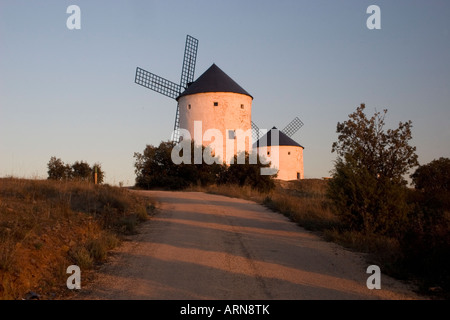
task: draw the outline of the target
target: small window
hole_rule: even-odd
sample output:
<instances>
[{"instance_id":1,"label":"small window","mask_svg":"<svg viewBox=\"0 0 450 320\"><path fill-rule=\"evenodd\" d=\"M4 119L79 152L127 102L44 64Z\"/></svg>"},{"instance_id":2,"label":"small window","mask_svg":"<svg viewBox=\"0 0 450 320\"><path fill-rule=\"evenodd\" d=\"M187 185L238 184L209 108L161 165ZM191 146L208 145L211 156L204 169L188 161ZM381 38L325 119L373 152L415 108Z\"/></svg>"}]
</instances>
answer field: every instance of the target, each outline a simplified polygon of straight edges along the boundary
<instances>
[{"instance_id":1,"label":"small window","mask_svg":"<svg viewBox=\"0 0 450 320\"><path fill-rule=\"evenodd\" d=\"M288 152L288 155L292 154L290 153L292 152Z\"/></svg>"},{"instance_id":2,"label":"small window","mask_svg":"<svg viewBox=\"0 0 450 320\"><path fill-rule=\"evenodd\" d=\"M235 132L234 130L230 130L229 129L228 134L229 139L235 139Z\"/></svg>"},{"instance_id":3,"label":"small window","mask_svg":"<svg viewBox=\"0 0 450 320\"><path fill-rule=\"evenodd\" d=\"M297 172L297 179L300 180L300 174L301 173Z\"/></svg>"},{"instance_id":4,"label":"small window","mask_svg":"<svg viewBox=\"0 0 450 320\"><path fill-rule=\"evenodd\" d=\"M270 156L270 151L267 151L267 155Z\"/></svg>"},{"instance_id":5,"label":"small window","mask_svg":"<svg viewBox=\"0 0 450 320\"><path fill-rule=\"evenodd\" d=\"M218 106L218 102L214 102L214 106Z\"/></svg>"},{"instance_id":6,"label":"small window","mask_svg":"<svg viewBox=\"0 0 450 320\"><path fill-rule=\"evenodd\" d=\"M191 104L189 104L188 107L189 111L191 108Z\"/></svg>"},{"instance_id":7,"label":"small window","mask_svg":"<svg viewBox=\"0 0 450 320\"><path fill-rule=\"evenodd\" d=\"M240 105L241 109L244 109L244 104L242 104Z\"/></svg>"}]
</instances>

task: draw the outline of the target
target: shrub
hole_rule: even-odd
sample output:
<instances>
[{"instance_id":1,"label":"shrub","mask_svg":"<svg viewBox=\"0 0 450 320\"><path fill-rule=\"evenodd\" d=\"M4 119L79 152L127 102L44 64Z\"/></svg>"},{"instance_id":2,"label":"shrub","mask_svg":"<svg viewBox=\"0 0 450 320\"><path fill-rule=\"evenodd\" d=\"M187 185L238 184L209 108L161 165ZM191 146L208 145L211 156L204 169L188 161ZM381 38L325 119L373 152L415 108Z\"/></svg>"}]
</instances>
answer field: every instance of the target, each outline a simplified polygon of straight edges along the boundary
<instances>
[{"instance_id":1,"label":"shrub","mask_svg":"<svg viewBox=\"0 0 450 320\"><path fill-rule=\"evenodd\" d=\"M263 164L260 159L259 155L251 154L257 159L256 163L250 163L251 156L246 151L234 156L234 164L232 164L220 172L218 183L221 184L236 184L240 186L249 186L261 192L268 192L276 187L273 179L274 175L261 175L261 168L269 168L271 164ZM240 165L238 161L239 157L243 157L246 162Z\"/></svg>"},{"instance_id":2,"label":"shrub","mask_svg":"<svg viewBox=\"0 0 450 320\"><path fill-rule=\"evenodd\" d=\"M215 182L217 176L221 170L221 165L214 163L209 165L202 159L200 163L194 163L194 156L197 148L201 148L201 154L206 151L204 146L197 146L192 142L183 142L190 143L190 155L186 155L186 163L175 164L172 160L172 152L178 152L174 150L175 144L171 142L161 142L158 148L148 144L142 153L134 153L136 160L135 164L136 182L136 186L144 189L159 188L172 189L170 190L183 189L192 185L207 185ZM181 158L186 149L180 149Z\"/></svg>"},{"instance_id":3,"label":"shrub","mask_svg":"<svg viewBox=\"0 0 450 320\"><path fill-rule=\"evenodd\" d=\"M76 161L72 166L72 177L74 180L89 181L90 181L92 174L91 168L90 167L88 163L81 161L82 162Z\"/></svg>"},{"instance_id":4,"label":"shrub","mask_svg":"<svg viewBox=\"0 0 450 320\"><path fill-rule=\"evenodd\" d=\"M48 169L48 180L76 180L90 182L95 182L95 172L97 172L97 183L99 184L103 183L105 174L101 168L101 164L96 163L90 168L89 164L83 161L77 161L72 165L68 164L64 164L62 160L53 156L50 160L47 165Z\"/></svg>"},{"instance_id":5,"label":"shrub","mask_svg":"<svg viewBox=\"0 0 450 320\"><path fill-rule=\"evenodd\" d=\"M55 180L69 180L71 177L71 169L70 165L66 165L61 159L55 157L51 157L51 158L47 166L48 166L48 179Z\"/></svg>"},{"instance_id":6,"label":"shrub","mask_svg":"<svg viewBox=\"0 0 450 320\"><path fill-rule=\"evenodd\" d=\"M432 161L428 164L420 166L411 176L416 189L421 191L426 199L426 206L449 211L450 211L450 159L441 157L441 158Z\"/></svg>"},{"instance_id":7,"label":"shrub","mask_svg":"<svg viewBox=\"0 0 450 320\"><path fill-rule=\"evenodd\" d=\"M208 148L204 146L198 146L192 141L184 141L182 147L171 142L161 142L158 147L147 145L143 153L134 153L135 161L136 186L145 189L157 188L172 189L184 189L191 186L208 186L216 183L221 184L236 184L240 186L249 186L263 192L268 192L274 188L273 176L261 175L261 169L270 167L270 164L263 164L257 156L257 163L251 165L249 153L244 152L234 157L234 164L228 165L222 164L218 164L218 158L212 157L206 163L203 155L201 160L194 159L196 154L206 155L210 152ZM177 164L172 161L173 154L182 159L181 163ZM246 161L242 164L237 161L240 156ZM187 152L190 154L183 154Z\"/></svg>"},{"instance_id":8,"label":"shrub","mask_svg":"<svg viewBox=\"0 0 450 320\"><path fill-rule=\"evenodd\" d=\"M370 174L365 167L359 167L350 161L345 162L338 160L336 163L333 178L329 183L328 197L333 201L337 209L337 213L340 217L343 224L350 230L362 231L368 234L373 233L387 234L400 236L404 229L409 208L406 201L406 187L393 183L390 179L384 178L377 178Z\"/></svg>"},{"instance_id":9,"label":"shrub","mask_svg":"<svg viewBox=\"0 0 450 320\"><path fill-rule=\"evenodd\" d=\"M92 268L94 261L89 251L85 246L79 245L70 250L69 254L73 261L75 265L79 266L82 270L87 269L85 270Z\"/></svg>"},{"instance_id":10,"label":"shrub","mask_svg":"<svg viewBox=\"0 0 450 320\"><path fill-rule=\"evenodd\" d=\"M406 201L406 181L402 176L418 164L415 148L408 144L411 137L411 122L401 123L397 129L384 130L386 109L383 114L376 112L369 120L364 113L365 106L363 103L353 114L349 115L350 119L337 125L338 141L333 143L332 152L336 152L338 156L333 173L333 178L330 182L328 195L333 201L340 216L350 229L370 233L376 232L382 234L400 236L404 230L404 226L408 209Z\"/></svg>"}]
</instances>

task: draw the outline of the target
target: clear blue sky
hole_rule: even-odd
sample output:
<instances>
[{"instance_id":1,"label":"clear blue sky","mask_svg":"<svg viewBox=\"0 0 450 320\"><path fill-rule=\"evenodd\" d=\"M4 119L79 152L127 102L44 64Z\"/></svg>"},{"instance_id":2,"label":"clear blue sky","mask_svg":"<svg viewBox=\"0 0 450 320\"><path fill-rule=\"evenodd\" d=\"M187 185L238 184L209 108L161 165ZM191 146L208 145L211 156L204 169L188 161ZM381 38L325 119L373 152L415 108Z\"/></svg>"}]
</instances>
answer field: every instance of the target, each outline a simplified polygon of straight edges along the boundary
<instances>
[{"instance_id":1,"label":"clear blue sky","mask_svg":"<svg viewBox=\"0 0 450 320\"><path fill-rule=\"evenodd\" d=\"M417 148L420 163L425 164L436 158L450 156L450 0L392 1L365 0L321 1L245 1L147 1L36 1L0 0L0 176L47 178L47 163L52 155L70 164L77 160L101 163L108 183L132 185L135 181L133 152L142 152L147 144L158 145L161 140L168 140L173 127L176 107L176 101L134 84L135 67L139 66L177 83L179 83L186 33L199 39L196 78L214 62L253 96L252 120L261 128L284 127L297 115L306 125L292 137L304 146L305 178L320 178L329 175L336 155L331 153L331 144L337 139L336 124L347 119L360 103L366 103L368 114L388 108L388 127L397 126L399 121L413 120L413 143ZM67 6L77 4L81 10L81 30L69 30L66 26ZM373 3L381 8L381 30L368 30L366 8Z\"/></svg>"}]
</instances>

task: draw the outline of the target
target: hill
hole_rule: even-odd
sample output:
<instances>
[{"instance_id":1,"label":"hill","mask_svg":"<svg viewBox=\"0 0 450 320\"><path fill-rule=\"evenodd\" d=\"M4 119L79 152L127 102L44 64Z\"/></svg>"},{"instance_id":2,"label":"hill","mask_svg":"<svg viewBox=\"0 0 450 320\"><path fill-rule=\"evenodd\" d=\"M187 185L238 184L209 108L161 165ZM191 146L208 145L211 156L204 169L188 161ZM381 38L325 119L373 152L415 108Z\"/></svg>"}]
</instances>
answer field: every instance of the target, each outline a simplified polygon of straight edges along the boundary
<instances>
[{"instance_id":1,"label":"hill","mask_svg":"<svg viewBox=\"0 0 450 320\"><path fill-rule=\"evenodd\" d=\"M71 293L65 283L69 276L66 272L67 267L74 264L79 266L83 270L90 270L106 259L108 251L119 244L123 236L135 232L135 228L138 223L147 219L148 215L153 213L154 206L150 199L141 197L124 188L114 187L83 182L63 182L47 180L31 180L11 178L2 178L0 182L0 299L56 299ZM82 281L89 278L89 272L83 274Z\"/></svg>"}]
</instances>

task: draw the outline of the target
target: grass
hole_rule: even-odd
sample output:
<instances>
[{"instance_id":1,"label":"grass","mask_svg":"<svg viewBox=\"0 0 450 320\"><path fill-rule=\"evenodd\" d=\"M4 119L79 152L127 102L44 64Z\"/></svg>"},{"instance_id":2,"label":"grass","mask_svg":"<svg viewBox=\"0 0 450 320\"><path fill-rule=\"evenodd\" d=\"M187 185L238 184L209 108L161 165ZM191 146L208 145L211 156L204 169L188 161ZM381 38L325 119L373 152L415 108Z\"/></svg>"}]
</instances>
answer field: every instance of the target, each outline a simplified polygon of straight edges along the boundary
<instances>
[{"instance_id":1,"label":"grass","mask_svg":"<svg viewBox=\"0 0 450 320\"><path fill-rule=\"evenodd\" d=\"M324 231L328 229L337 228L339 225L339 221L332 209L331 202L326 196L327 181L316 179L304 180L286 182L280 181L276 181L276 188L268 193L262 193L247 186L239 187L232 185L213 185L205 187L195 187L191 189L194 190L224 195L231 197L242 198L255 201L264 205L274 211L281 213L305 228L314 231Z\"/></svg>"},{"instance_id":2,"label":"grass","mask_svg":"<svg viewBox=\"0 0 450 320\"><path fill-rule=\"evenodd\" d=\"M134 234L139 223L148 219L155 209L152 200L135 194L124 188L90 184L85 182L64 182L45 180L33 180L10 178L2 178L0 182L0 299L22 299L30 291L37 292L44 299L57 298L70 293L65 284L68 276L65 272L67 267L72 264L78 265L83 272L88 271L106 260L109 251L120 243L125 235Z\"/></svg>"}]
</instances>

